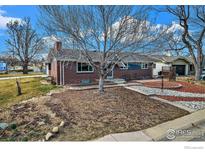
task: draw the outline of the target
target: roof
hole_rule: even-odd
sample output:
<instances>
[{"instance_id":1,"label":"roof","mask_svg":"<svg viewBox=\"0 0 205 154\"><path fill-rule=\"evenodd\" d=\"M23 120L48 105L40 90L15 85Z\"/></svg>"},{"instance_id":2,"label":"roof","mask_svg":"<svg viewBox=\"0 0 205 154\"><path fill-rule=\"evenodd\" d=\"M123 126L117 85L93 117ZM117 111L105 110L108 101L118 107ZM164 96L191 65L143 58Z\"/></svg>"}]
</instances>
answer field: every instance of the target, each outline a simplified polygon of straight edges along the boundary
<instances>
[{"instance_id":1,"label":"roof","mask_svg":"<svg viewBox=\"0 0 205 154\"><path fill-rule=\"evenodd\" d=\"M51 50L49 54L48 55L48 61L51 61L54 56L56 59L57 60L62 61L66 60L71 61L86 61L86 59L84 55L83 56L82 51L78 50L68 49L62 49L61 51L55 52L53 51L55 50ZM117 54L118 57L123 59L124 62L153 62L160 61L146 55L140 54L141 53L131 52L121 52ZM93 61L98 62L99 62L102 56L102 54L101 52L93 51L87 51L88 55L91 57ZM113 54L114 55L111 51L109 54Z\"/></svg>"},{"instance_id":2,"label":"roof","mask_svg":"<svg viewBox=\"0 0 205 154\"><path fill-rule=\"evenodd\" d=\"M191 57L177 56L171 56L157 55L152 55L152 58L156 58L154 59L159 60L162 62L171 63L177 60L181 59L186 61L190 63L192 63L192 61Z\"/></svg>"}]
</instances>

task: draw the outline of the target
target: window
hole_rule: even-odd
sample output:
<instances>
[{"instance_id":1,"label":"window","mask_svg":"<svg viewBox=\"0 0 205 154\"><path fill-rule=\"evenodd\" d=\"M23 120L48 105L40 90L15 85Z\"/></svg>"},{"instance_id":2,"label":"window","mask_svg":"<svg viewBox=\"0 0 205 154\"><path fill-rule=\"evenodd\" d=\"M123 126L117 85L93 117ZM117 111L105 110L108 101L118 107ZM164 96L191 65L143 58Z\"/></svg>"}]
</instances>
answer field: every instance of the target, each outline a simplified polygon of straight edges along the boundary
<instances>
[{"instance_id":1,"label":"window","mask_svg":"<svg viewBox=\"0 0 205 154\"><path fill-rule=\"evenodd\" d=\"M94 71L92 66L87 63L77 63L77 72L93 72Z\"/></svg>"},{"instance_id":2,"label":"window","mask_svg":"<svg viewBox=\"0 0 205 154\"><path fill-rule=\"evenodd\" d=\"M128 63L122 63L124 62L120 63L120 69L125 70L123 69L128 69Z\"/></svg>"},{"instance_id":3,"label":"window","mask_svg":"<svg viewBox=\"0 0 205 154\"><path fill-rule=\"evenodd\" d=\"M148 69L148 64L146 63L142 63L141 65L141 69Z\"/></svg>"},{"instance_id":4,"label":"window","mask_svg":"<svg viewBox=\"0 0 205 154\"><path fill-rule=\"evenodd\" d=\"M152 68L156 68L156 64L154 62L152 66L154 67Z\"/></svg>"}]
</instances>

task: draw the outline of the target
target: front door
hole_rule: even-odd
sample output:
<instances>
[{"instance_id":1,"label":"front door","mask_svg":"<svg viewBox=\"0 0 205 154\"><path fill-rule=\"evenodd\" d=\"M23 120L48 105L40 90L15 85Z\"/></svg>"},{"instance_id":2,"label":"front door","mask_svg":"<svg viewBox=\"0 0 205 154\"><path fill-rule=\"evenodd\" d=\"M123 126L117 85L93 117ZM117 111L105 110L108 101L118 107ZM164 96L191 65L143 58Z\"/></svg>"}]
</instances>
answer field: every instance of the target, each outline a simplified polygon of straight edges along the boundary
<instances>
[{"instance_id":1,"label":"front door","mask_svg":"<svg viewBox=\"0 0 205 154\"><path fill-rule=\"evenodd\" d=\"M107 74L107 79L113 79L113 68L112 71Z\"/></svg>"}]
</instances>

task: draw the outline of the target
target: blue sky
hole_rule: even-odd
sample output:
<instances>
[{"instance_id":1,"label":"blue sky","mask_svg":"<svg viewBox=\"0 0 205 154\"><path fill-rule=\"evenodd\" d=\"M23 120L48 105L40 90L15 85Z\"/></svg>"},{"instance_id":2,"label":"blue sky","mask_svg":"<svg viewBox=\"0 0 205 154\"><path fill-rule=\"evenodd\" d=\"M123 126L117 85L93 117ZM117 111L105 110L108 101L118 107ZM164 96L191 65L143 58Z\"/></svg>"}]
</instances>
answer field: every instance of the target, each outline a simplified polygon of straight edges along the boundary
<instances>
[{"instance_id":1,"label":"blue sky","mask_svg":"<svg viewBox=\"0 0 205 154\"><path fill-rule=\"evenodd\" d=\"M37 24L38 16L38 7L36 6L0 6L0 54L5 51L6 51L7 48L5 44L5 40L7 39L6 30L6 21L9 21L9 19L18 18L30 17L31 19L32 24L35 29L39 32L40 32L40 28ZM161 24L169 24L173 19L171 16L166 13L160 13L156 21L156 23ZM154 15L156 13L152 13L151 16L152 14Z\"/></svg>"}]
</instances>

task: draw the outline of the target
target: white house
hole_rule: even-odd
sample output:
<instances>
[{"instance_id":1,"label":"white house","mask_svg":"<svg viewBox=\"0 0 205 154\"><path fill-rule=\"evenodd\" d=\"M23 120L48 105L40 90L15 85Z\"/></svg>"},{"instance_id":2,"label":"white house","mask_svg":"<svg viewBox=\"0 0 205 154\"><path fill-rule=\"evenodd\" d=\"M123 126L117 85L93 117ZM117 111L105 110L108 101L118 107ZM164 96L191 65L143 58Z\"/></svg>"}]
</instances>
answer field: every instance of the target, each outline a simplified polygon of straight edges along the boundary
<instances>
[{"instance_id":1,"label":"white house","mask_svg":"<svg viewBox=\"0 0 205 154\"><path fill-rule=\"evenodd\" d=\"M193 65L190 59L191 58L187 58L182 56L170 56L156 55L152 55L152 58L154 58L159 61L155 62L153 69L153 76L154 78L158 77L158 74L161 70L162 72L162 67L167 66L177 67L176 68L176 74L179 76L184 76L192 74L194 70Z\"/></svg>"}]
</instances>

